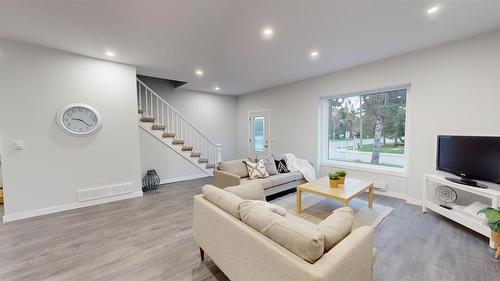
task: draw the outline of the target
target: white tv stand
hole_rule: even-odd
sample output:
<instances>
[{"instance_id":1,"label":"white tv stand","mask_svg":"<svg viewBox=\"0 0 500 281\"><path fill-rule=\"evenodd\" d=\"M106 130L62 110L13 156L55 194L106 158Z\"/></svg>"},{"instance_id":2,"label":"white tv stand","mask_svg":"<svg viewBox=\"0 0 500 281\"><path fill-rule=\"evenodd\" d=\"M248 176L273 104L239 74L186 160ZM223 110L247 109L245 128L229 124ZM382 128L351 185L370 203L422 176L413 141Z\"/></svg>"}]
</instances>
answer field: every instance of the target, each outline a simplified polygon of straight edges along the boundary
<instances>
[{"instance_id":1,"label":"white tv stand","mask_svg":"<svg viewBox=\"0 0 500 281\"><path fill-rule=\"evenodd\" d=\"M445 185L457 190L460 190L465 192L475 194L490 199L492 208L498 208L500 201L500 185L491 183L487 184L488 188L486 189L478 188L453 182L446 180L444 176L438 175L424 175L424 187L423 194L422 211L425 212L429 209L465 226L491 239L491 231L489 227L463 214L441 207L439 200L436 199L434 193L436 186L441 185ZM490 239L490 247L493 248L495 247Z\"/></svg>"}]
</instances>

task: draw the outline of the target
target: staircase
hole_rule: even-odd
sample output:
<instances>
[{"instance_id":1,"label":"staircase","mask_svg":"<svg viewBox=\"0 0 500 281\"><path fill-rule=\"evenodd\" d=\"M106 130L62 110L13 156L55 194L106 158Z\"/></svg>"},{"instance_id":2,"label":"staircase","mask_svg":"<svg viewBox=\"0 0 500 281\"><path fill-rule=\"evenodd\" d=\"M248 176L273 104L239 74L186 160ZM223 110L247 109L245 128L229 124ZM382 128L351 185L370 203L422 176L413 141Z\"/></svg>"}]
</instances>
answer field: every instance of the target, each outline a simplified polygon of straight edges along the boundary
<instances>
[{"instance_id":1,"label":"staircase","mask_svg":"<svg viewBox=\"0 0 500 281\"><path fill-rule=\"evenodd\" d=\"M159 140L168 147L183 157L206 174L212 175L217 163L222 161L221 152L221 144L215 144L196 128L181 114L144 83L139 79L137 79L137 90L139 121L139 127L141 128Z\"/></svg>"}]
</instances>

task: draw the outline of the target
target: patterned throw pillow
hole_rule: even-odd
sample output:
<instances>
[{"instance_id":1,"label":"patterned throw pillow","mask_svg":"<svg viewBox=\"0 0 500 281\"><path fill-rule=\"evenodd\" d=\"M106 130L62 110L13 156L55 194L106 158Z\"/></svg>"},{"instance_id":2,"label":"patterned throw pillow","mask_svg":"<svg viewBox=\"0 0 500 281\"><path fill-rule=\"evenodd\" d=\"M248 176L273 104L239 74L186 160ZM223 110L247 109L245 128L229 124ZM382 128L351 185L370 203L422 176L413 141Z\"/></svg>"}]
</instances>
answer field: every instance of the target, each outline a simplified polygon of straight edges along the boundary
<instances>
[{"instance_id":1,"label":"patterned throw pillow","mask_svg":"<svg viewBox=\"0 0 500 281\"><path fill-rule=\"evenodd\" d=\"M290 172L287 167L286 162L284 159L278 160L280 161L275 160L275 163L278 173L288 173Z\"/></svg>"},{"instance_id":2,"label":"patterned throw pillow","mask_svg":"<svg viewBox=\"0 0 500 281\"><path fill-rule=\"evenodd\" d=\"M249 179L265 178L269 177L269 175L266 170L265 167L264 163L261 159L255 163L250 162L249 160L244 160L246 161L242 161L246 164L248 171L249 175Z\"/></svg>"}]
</instances>

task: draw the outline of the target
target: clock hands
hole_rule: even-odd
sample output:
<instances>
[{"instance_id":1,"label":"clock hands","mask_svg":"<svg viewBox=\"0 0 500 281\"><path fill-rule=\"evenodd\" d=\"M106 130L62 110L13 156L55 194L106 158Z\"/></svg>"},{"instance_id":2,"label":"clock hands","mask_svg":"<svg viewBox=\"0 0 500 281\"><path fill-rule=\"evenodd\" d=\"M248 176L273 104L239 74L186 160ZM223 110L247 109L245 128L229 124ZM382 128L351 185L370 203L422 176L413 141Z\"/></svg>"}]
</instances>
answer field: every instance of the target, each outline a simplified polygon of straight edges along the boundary
<instances>
[{"instance_id":1,"label":"clock hands","mask_svg":"<svg viewBox=\"0 0 500 281\"><path fill-rule=\"evenodd\" d=\"M81 119L79 118L72 118L72 120L76 120L80 121L86 125L90 127L92 126Z\"/></svg>"}]
</instances>

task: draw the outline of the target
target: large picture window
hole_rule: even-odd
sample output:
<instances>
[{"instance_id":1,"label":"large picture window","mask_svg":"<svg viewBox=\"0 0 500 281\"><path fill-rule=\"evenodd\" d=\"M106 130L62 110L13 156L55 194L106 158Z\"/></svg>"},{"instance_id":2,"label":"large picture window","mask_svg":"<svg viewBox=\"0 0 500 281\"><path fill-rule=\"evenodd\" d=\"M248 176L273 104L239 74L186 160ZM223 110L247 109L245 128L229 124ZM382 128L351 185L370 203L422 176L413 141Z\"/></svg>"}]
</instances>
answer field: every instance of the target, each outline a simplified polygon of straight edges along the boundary
<instances>
[{"instance_id":1,"label":"large picture window","mask_svg":"<svg viewBox=\"0 0 500 281\"><path fill-rule=\"evenodd\" d=\"M389 167L404 168L405 164L405 147L406 103L407 89L395 89L366 94L331 98L327 100L328 111L327 122L327 154L328 160L344 161L370 164Z\"/></svg>"}]
</instances>

